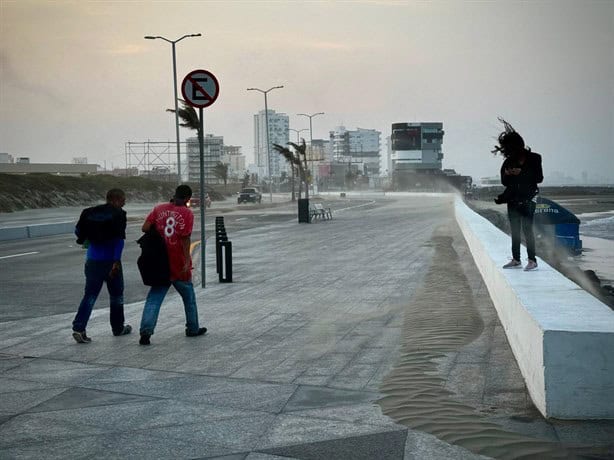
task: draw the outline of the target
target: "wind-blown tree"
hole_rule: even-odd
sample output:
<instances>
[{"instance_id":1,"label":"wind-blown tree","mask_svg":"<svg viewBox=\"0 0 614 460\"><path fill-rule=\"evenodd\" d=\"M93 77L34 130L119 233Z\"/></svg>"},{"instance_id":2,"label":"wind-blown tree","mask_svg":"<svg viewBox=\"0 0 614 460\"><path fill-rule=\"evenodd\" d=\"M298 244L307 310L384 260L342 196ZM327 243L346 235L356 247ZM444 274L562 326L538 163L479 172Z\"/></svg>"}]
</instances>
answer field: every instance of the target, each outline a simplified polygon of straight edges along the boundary
<instances>
[{"instance_id":1,"label":"wind-blown tree","mask_svg":"<svg viewBox=\"0 0 614 460\"><path fill-rule=\"evenodd\" d=\"M194 107L190 106L185 100L180 99L183 107L177 110L177 114L182 121L179 125L186 128L196 131L200 143L204 141L201 141L203 134L200 129L200 122L197 114ZM175 109L166 109L167 112L176 113Z\"/></svg>"},{"instance_id":2,"label":"wind-blown tree","mask_svg":"<svg viewBox=\"0 0 614 460\"><path fill-rule=\"evenodd\" d=\"M200 122L196 110L185 101L181 99L180 100L183 107L177 110L177 114L182 121L179 125L195 131L200 135ZM174 109L166 109L167 113L168 112L176 113Z\"/></svg>"},{"instance_id":3,"label":"wind-blown tree","mask_svg":"<svg viewBox=\"0 0 614 460\"><path fill-rule=\"evenodd\" d=\"M296 156L291 150L286 147L277 144L273 144L273 148L286 159L290 166L292 174L291 179L291 191L292 189L291 196L292 196L291 200L295 202L294 187L294 183L295 171L297 160ZM301 188L299 188L299 200L301 196Z\"/></svg>"},{"instance_id":4,"label":"wind-blown tree","mask_svg":"<svg viewBox=\"0 0 614 460\"><path fill-rule=\"evenodd\" d=\"M217 178L222 180L224 184L224 188L226 189L227 182L228 178L228 173L229 165L226 163L218 162L214 167L212 171L213 173Z\"/></svg>"},{"instance_id":5,"label":"wind-blown tree","mask_svg":"<svg viewBox=\"0 0 614 460\"><path fill-rule=\"evenodd\" d=\"M307 184L308 179L306 173L306 169L303 165L301 154L304 158L306 147L303 139L302 145L298 145L293 143L287 143L294 148L294 152L288 148L277 144L273 144L274 149L286 159L291 166L292 176L292 199L294 202L294 185L295 169L297 170L300 178L299 187L299 199L301 199L302 189L302 184L305 183L306 189L306 198L308 198Z\"/></svg>"},{"instance_id":6,"label":"wind-blown tree","mask_svg":"<svg viewBox=\"0 0 614 460\"><path fill-rule=\"evenodd\" d=\"M245 174L242 180L242 188L246 188L249 184L250 178L250 176L248 172L245 172Z\"/></svg>"},{"instance_id":7,"label":"wind-blown tree","mask_svg":"<svg viewBox=\"0 0 614 460\"><path fill-rule=\"evenodd\" d=\"M299 160L298 164L300 165L299 170L302 181L305 185L305 198L308 199L309 197L309 185L311 182L311 175L307 164L306 153L306 149L307 151L305 140L301 138L301 144L297 144L290 142L287 144L294 148L296 154Z\"/></svg>"}]
</instances>

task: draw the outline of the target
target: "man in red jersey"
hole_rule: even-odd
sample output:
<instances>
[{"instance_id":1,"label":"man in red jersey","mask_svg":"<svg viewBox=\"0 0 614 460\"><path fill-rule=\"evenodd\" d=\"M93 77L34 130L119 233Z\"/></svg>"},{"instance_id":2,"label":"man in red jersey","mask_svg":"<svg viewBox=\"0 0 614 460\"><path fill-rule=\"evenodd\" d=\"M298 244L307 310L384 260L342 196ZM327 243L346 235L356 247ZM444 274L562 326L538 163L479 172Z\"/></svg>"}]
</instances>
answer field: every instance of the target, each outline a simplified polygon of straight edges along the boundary
<instances>
[{"instance_id":1,"label":"man in red jersey","mask_svg":"<svg viewBox=\"0 0 614 460\"><path fill-rule=\"evenodd\" d=\"M164 239L168 255L170 268L170 282L180 294L183 300L186 318L186 336L193 337L203 335L208 329L204 327L199 327L198 314L191 274L192 267L190 251L190 239L192 231L194 218L192 211L186 206L192 195L192 191L188 185L179 185L171 202L157 205L147 217L142 228L142 232L147 232L153 227ZM152 286L146 300L140 326L140 345L149 345L151 336L154 332L162 302L170 286Z\"/></svg>"}]
</instances>

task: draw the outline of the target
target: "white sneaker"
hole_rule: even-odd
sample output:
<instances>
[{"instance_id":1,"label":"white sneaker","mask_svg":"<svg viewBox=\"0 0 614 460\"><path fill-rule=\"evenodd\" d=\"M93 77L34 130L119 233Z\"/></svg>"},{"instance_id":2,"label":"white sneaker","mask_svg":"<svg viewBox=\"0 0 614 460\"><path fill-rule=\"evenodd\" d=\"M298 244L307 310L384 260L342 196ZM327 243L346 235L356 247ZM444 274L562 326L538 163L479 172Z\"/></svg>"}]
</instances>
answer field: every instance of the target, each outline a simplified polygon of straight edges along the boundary
<instances>
[{"instance_id":1,"label":"white sneaker","mask_svg":"<svg viewBox=\"0 0 614 460\"><path fill-rule=\"evenodd\" d=\"M507 269L512 268L519 268L521 267L521 263L520 261L515 259L512 259L507 263L501 268Z\"/></svg>"},{"instance_id":2,"label":"white sneaker","mask_svg":"<svg viewBox=\"0 0 614 460\"><path fill-rule=\"evenodd\" d=\"M529 260L526 266L525 265L524 271L531 271L537 269L538 265L536 261L530 260Z\"/></svg>"}]
</instances>

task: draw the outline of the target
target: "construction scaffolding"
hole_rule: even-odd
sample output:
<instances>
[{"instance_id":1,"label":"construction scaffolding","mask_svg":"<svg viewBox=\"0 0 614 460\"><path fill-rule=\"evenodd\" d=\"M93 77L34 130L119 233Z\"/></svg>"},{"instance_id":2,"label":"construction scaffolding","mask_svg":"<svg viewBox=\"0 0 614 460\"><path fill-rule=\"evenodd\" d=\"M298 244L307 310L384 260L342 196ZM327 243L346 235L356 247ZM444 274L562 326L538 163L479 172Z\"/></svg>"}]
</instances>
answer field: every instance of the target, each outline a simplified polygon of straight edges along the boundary
<instances>
[{"instance_id":1,"label":"construction scaffolding","mask_svg":"<svg viewBox=\"0 0 614 460\"><path fill-rule=\"evenodd\" d=\"M176 142L166 141L147 141L143 142L125 142L125 148L126 170L136 168L141 176L149 177L153 179L174 182L178 182L177 167L177 161ZM186 142L181 142L180 146L181 152L186 152ZM183 174L185 171L186 166L182 166ZM186 165L183 159L183 154L181 164Z\"/></svg>"}]
</instances>

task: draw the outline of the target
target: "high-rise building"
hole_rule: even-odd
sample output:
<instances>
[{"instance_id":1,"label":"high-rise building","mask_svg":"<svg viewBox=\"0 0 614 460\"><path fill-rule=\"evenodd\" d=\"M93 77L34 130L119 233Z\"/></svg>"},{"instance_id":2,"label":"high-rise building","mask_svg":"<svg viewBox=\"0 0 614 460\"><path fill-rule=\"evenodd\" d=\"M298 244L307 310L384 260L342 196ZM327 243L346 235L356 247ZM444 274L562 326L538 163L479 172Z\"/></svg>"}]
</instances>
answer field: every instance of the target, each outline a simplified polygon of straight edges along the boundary
<instances>
[{"instance_id":1,"label":"high-rise building","mask_svg":"<svg viewBox=\"0 0 614 460\"><path fill-rule=\"evenodd\" d=\"M222 159L224 148L223 136L216 136L212 134L207 134L204 138L204 182L208 185L224 183L223 181L215 175L213 171L215 167ZM200 182L200 150L198 137L186 138L188 162L188 182Z\"/></svg>"},{"instance_id":2,"label":"high-rise building","mask_svg":"<svg viewBox=\"0 0 614 460\"><path fill-rule=\"evenodd\" d=\"M273 149L273 144L286 146L289 141L289 117L283 113L276 113L273 109L268 109L269 141L269 151L271 155L270 162L270 176L279 178L282 172L289 172L289 168L285 159ZM266 113L262 109L258 114L254 115L254 152L260 180L269 176L269 158L268 160L267 155Z\"/></svg>"},{"instance_id":3,"label":"high-rise building","mask_svg":"<svg viewBox=\"0 0 614 460\"><path fill-rule=\"evenodd\" d=\"M246 171L246 159L244 155L242 155L240 146L225 146L223 147L224 151L222 162L229 165L229 176L237 178L242 178Z\"/></svg>"},{"instance_id":4,"label":"high-rise building","mask_svg":"<svg viewBox=\"0 0 614 460\"><path fill-rule=\"evenodd\" d=\"M348 163L359 164L363 174L369 176L375 176L379 175L380 169L380 140L381 132L373 129L368 129L358 128L354 131L347 130L341 126L330 132L330 140L332 153L334 161Z\"/></svg>"}]
</instances>

